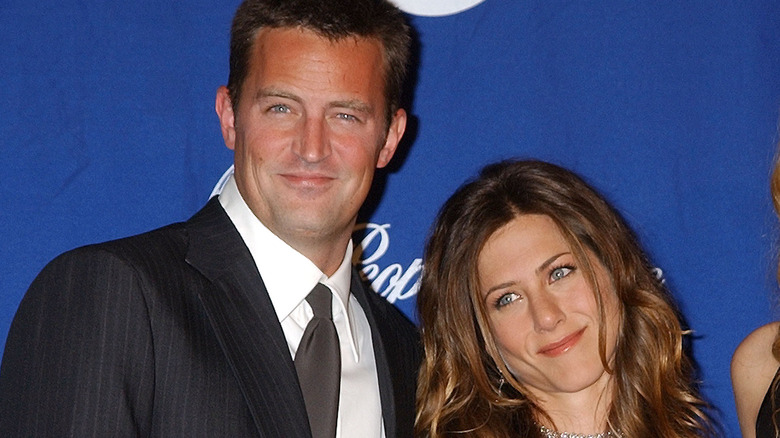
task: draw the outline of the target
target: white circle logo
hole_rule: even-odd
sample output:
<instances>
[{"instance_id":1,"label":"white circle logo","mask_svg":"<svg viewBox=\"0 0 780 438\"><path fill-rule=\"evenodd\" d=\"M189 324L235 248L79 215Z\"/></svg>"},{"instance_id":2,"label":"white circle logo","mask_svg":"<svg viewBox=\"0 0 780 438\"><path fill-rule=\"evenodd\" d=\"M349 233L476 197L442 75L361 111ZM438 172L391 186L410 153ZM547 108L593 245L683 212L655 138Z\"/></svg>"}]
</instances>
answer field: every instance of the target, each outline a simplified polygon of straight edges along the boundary
<instances>
[{"instance_id":1,"label":"white circle logo","mask_svg":"<svg viewBox=\"0 0 780 438\"><path fill-rule=\"evenodd\" d=\"M390 0L403 11L414 15L431 17L451 15L464 11L481 3L486 0Z\"/></svg>"}]
</instances>

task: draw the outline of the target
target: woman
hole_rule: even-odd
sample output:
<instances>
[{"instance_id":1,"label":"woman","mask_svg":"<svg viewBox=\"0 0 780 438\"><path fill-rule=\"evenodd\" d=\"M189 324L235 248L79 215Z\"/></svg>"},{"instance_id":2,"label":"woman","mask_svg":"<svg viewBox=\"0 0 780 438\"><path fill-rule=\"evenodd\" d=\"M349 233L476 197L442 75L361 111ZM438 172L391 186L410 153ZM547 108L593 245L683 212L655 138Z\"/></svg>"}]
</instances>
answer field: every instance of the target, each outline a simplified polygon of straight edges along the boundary
<instances>
[{"instance_id":1,"label":"woman","mask_svg":"<svg viewBox=\"0 0 780 438\"><path fill-rule=\"evenodd\" d=\"M417 301L426 355L419 377L416 430L419 436L540 437L697 437L711 434L703 403L692 382L692 367L682 350L682 330L671 301L622 219L597 193L574 174L554 165L537 161L509 161L486 167L476 180L460 188L443 206L426 248L424 273Z\"/></svg>"},{"instance_id":2,"label":"woman","mask_svg":"<svg viewBox=\"0 0 780 438\"><path fill-rule=\"evenodd\" d=\"M732 358L731 373L738 417L743 438L761 438L780 437L780 386L778 382L778 370L780 366L780 322L774 322L756 329L738 346ZM771 179L771 191L775 211L780 215L780 159L777 160ZM780 281L780 270L777 277Z\"/></svg>"}]
</instances>

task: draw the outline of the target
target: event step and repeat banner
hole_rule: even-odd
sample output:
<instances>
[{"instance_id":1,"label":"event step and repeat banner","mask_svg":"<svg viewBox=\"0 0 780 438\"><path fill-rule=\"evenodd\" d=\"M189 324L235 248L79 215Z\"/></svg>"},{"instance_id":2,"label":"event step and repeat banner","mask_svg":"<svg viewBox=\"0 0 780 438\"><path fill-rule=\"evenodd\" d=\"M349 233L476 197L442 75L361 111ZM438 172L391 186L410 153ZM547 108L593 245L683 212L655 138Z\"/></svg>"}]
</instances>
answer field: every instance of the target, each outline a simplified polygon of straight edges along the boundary
<instances>
[{"instance_id":1,"label":"event step and repeat banner","mask_svg":"<svg viewBox=\"0 0 780 438\"><path fill-rule=\"evenodd\" d=\"M775 279L779 228L769 200L768 179L778 140L778 109L780 105L780 3L775 1L713 2L638 2L486 0L396 0L415 29L415 62L405 102L411 116L407 135L389 168L380 172L357 228L355 259L376 291L416 321L415 304L424 242L438 208L449 195L484 164L511 157L543 159L571 168L600 190L627 219L680 304L706 396L713 404L728 436L739 437L729 379L729 360L739 341L757 326L777 318L778 289ZM0 1L0 230L0 349L23 293L40 269L58 253L83 245L134 234L187 218L202 206L233 158L224 146L214 108L215 90L227 81L229 25L238 0L194 0L185 2L68 0Z\"/></svg>"}]
</instances>

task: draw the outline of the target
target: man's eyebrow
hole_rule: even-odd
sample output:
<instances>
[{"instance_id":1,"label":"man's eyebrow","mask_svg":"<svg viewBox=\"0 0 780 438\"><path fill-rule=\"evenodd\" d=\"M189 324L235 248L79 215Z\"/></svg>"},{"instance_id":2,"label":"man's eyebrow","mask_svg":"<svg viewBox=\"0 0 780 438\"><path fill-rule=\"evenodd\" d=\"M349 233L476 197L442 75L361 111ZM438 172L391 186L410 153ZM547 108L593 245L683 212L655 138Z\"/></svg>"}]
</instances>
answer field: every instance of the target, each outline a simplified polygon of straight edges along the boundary
<instances>
[{"instance_id":1,"label":"man's eyebrow","mask_svg":"<svg viewBox=\"0 0 780 438\"><path fill-rule=\"evenodd\" d=\"M366 114L374 114L374 108L369 104L357 99L351 99L349 100L337 101L331 102L328 106L331 108L344 108L349 109Z\"/></svg>"},{"instance_id":2,"label":"man's eyebrow","mask_svg":"<svg viewBox=\"0 0 780 438\"><path fill-rule=\"evenodd\" d=\"M274 88L259 89L255 95L255 100L259 100L268 97L277 97L289 99L297 102L301 101L300 97L294 94L281 90Z\"/></svg>"}]
</instances>

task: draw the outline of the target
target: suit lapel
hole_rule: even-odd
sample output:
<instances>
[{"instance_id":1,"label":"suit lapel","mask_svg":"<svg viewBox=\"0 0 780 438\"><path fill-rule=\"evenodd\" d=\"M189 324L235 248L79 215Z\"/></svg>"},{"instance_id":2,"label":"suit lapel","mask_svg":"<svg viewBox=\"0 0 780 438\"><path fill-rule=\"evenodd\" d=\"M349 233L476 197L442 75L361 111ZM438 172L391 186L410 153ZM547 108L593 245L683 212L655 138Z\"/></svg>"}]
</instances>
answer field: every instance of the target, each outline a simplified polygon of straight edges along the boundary
<instances>
[{"instance_id":1,"label":"suit lapel","mask_svg":"<svg viewBox=\"0 0 780 438\"><path fill-rule=\"evenodd\" d=\"M227 359L240 386L261 436L278 437L310 437L308 421L295 370L284 335L270 300L248 249L215 197L187 223L190 239L186 261L211 281L210 286L199 291L199 296Z\"/></svg>"},{"instance_id":2,"label":"suit lapel","mask_svg":"<svg viewBox=\"0 0 780 438\"><path fill-rule=\"evenodd\" d=\"M366 290L356 271L353 270L351 291L363 308L371 328L371 332L378 377L382 413L386 437L396 437L396 404L393 377L388 361L387 351L384 345L381 326L383 322L376 317L377 309L367 294L374 292Z\"/></svg>"}]
</instances>

